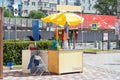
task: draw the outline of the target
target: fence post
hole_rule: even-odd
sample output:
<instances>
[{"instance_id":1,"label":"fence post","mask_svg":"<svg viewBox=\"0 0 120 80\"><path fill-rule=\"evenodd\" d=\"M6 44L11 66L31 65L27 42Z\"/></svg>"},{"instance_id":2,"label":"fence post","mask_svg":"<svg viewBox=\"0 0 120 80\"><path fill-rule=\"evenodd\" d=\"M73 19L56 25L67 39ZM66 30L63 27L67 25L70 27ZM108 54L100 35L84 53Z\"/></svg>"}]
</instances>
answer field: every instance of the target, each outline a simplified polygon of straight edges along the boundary
<instances>
[{"instance_id":1,"label":"fence post","mask_svg":"<svg viewBox=\"0 0 120 80\"><path fill-rule=\"evenodd\" d=\"M3 10L0 6L0 79L3 79Z\"/></svg>"},{"instance_id":2,"label":"fence post","mask_svg":"<svg viewBox=\"0 0 120 80\"><path fill-rule=\"evenodd\" d=\"M17 39L17 30L16 21L16 17L15 19L15 39Z\"/></svg>"}]
</instances>

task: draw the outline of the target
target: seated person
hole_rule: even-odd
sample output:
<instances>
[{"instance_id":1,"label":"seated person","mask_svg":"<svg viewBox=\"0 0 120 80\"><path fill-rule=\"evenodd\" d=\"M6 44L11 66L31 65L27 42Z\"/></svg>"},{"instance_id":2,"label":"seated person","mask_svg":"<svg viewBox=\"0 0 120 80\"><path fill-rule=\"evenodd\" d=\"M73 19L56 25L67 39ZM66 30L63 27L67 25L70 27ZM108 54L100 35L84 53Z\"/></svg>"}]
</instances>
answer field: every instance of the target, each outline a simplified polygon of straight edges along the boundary
<instances>
[{"instance_id":1,"label":"seated person","mask_svg":"<svg viewBox=\"0 0 120 80\"><path fill-rule=\"evenodd\" d=\"M35 59L35 55L32 55L29 62L28 67L28 69L31 69L33 67L32 63L34 63L34 67L35 66L39 65L39 60L37 60Z\"/></svg>"},{"instance_id":2,"label":"seated person","mask_svg":"<svg viewBox=\"0 0 120 80\"><path fill-rule=\"evenodd\" d=\"M29 44L28 49L31 50L36 50L36 48L34 44Z\"/></svg>"}]
</instances>

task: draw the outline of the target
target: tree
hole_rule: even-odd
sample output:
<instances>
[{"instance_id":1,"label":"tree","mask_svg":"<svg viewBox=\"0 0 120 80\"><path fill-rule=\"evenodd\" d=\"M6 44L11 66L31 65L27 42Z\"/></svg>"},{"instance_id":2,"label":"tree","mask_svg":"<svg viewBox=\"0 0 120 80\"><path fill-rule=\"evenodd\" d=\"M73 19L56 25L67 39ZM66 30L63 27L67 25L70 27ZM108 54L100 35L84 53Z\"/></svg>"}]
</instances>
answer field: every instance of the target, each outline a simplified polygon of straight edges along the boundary
<instances>
[{"instance_id":1,"label":"tree","mask_svg":"<svg viewBox=\"0 0 120 80\"><path fill-rule=\"evenodd\" d=\"M31 11L30 12L29 17L35 19L40 19L44 17L45 15L46 14L41 11L37 11L33 10Z\"/></svg>"},{"instance_id":2,"label":"tree","mask_svg":"<svg viewBox=\"0 0 120 80\"><path fill-rule=\"evenodd\" d=\"M117 0L98 0L94 6L94 8L100 13L98 14L107 15L116 15L117 4Z\"/></svg>"},{"instance_id":3,"label":"tree","mask_svg":"<svg viewBox=\"0 0 120 80\"><path fill-rule=\"evenodd\" d=\"M5 9L4 7L4 17L13 17L13 16L12 12L8 9Z\"/></svg>"}]
</instances>

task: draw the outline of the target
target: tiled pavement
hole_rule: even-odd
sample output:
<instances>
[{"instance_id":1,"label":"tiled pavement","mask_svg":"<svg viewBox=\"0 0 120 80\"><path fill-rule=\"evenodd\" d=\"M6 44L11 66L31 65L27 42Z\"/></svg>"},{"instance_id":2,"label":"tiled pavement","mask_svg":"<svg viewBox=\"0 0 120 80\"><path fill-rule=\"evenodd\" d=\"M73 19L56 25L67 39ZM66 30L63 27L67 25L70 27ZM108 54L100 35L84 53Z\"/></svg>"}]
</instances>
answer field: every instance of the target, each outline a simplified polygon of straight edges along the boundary
<instances>
[{"instance_id":1,"label":"tiled pavement","mask_svg":"<svg viewBox=\"0 0 120 80\"><path fill-rule=\"evenodd\" d=\"M21 70L12 70L8 72L4 72L4 80L120 80L120 76L119 76L120 74L118 73L114 73L104 70L100 68L95 68L88 65L84 65L83 73L78 73L64 74L60 75L50 74L51 75L46 74L42 76L37 75L35 76L31 75L33 74L23 74Z\"/></svg>"},{"instance_id":2,"label":"tiled pavement","mask_svg":"<svg viewBox=\"0 0 120 80\"><path fill-rule=\"evenodd\" d=\"M84 62L83 62L84 64L83 73L73 73L67 74L57 75L53 74L49 75L45 74L46 75L40 76L38 75L34 76L31 74L23 74L21 70L20 69L16 70L7 71L6 73L4 70L4 80L120 80L120 72L116 72L116 70L114 70L107 69L103 67L98 66L98 65L103 65L105 63L110 61L105 59L107 58L107 56L109 56L109 58L107 59L109 59L111 55L111 59L112 57L115 61L117 59L118 62L120 54L112 55L111 54L106 56L106 55L105 56L101 54L99 55L100 54L96 55L98 54L94 55L84 55ZM100 62L99 64L97 62L98 56L99 58L99 59L103 59L102 60L98 61ZM117 70L120 69L119 67L118 68L114 68L112 69L117 69ZM94 59L96 58L96 63ZM120 66L118 65L113 65L115 66ZM103 58L104 59L106 60L104 62ZM100 58L101 56L103 57L101 58ZM94 65L93 63L94 60ZM90 62L91 60L92 62ZM93 58L93 61L92 60ZM100 61L103 61L101 62Z\"/></svg>"}]
</instances>

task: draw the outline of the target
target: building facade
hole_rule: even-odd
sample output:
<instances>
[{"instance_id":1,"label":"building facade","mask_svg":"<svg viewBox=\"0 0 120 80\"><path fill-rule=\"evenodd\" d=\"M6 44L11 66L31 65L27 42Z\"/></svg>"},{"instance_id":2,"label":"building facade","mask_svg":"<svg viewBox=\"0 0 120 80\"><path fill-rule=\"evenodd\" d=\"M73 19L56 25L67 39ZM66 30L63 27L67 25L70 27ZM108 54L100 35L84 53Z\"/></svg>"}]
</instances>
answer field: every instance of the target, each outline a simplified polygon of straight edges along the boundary
<instances>
[{"instance_id":1,"label":"building facade","mask_svg":"<svg viewBox=\"0 0 120 80\"><path fill-rule=\"evenodd\" d=\"M14 0L9 0L11 1L7 2L8 7L7 5L6 7L12 8L11 7L11 6L14 7L10 10L14 12L16 10L13 10L15 5L19 5L20 7L19 9L19 6L17 11L19 16L20 15L24 17L28 17L28 13L29 14L31 10L36 10L36 11L40 10L44 11L47 15L54 11L56 11L56 5L66 5L77 6L81 6L83 14L84 13L96 13L96 10L93 8L95 7L93 7L97 0L16 0L18 1ZM2 1L0 2L1 6L5 6L4 3L5 4L6 4L6 0L3 4Z\"/></svg>"},{"instance_id":2,"label":"building facade","mask_svg":"<svg viewBox=\"0 0 120 80\"><path fill-rule=\"evenodd\" d=\"M56 5L66 5L77 6L81 6L83 12L86 13L96 13L96 11L94 7L93 8L94 4L98 1L97 0L40 0L41 5L42 3L41 9L45 11L46 10L52 11L56 11ZM46 3L44 2L46 1Z\"/></svg>"},{"instance_id":3,"label":"building facade","mask_svg":"<svg viewBox=\"0 0 120 80\"><path fill-rule=\"evenodd\" d=\"M15 16L20 16L21 14L22 5L20 0L0 0L0 7L5 7L5 8L10 10L13 14Z\"/></svg>"},{"instance_id":4,"label":"building facade","mask_svg":"<svg viewBox=\"0 0 120 80\"><path fill-rule=\"evenodd\" d=\"M81 6L83 13L96 13L96 9L93 7L94 5L97 1L98 0L80 0Z\"/></svg>"},{"instance_id":5,"label":"building facade","mask_svg":"<svg viewBox=\"0 0 120 80\"><path fill-rule=\"evenodd\" d=\"M23 10L22 16L28 16L29 12L32 10L41 10L45 12L46 14L50 14L51 12L56 11L56 5L66 5L77 6L81 6L83 12L86 13L96 13L96 11L93 7L95 3L97 0L21 0L23 4L22 5L22 12Z\"/></svg>"},{"instance_id":6,"label":"building facade","mask_svg":"<svg viewBox=\"0 0 120 80\"><path fill-rule=\"evenodd\" d=\"M38 4L39 0L21 0L22 4L22 16L24 17L28 17L28 13L29 14L31 10L38 10L39 8Z\"/></svg>"},{"instance_id":7,"label":"building facade","mask_svg":"<svg viewBox=\"0 0 120 80\"><path fill-rule=\"evenodd\" d=\"M7 7L8 3L6 0L0 0L0 7Z\"/></svg>"}]
</instances>

